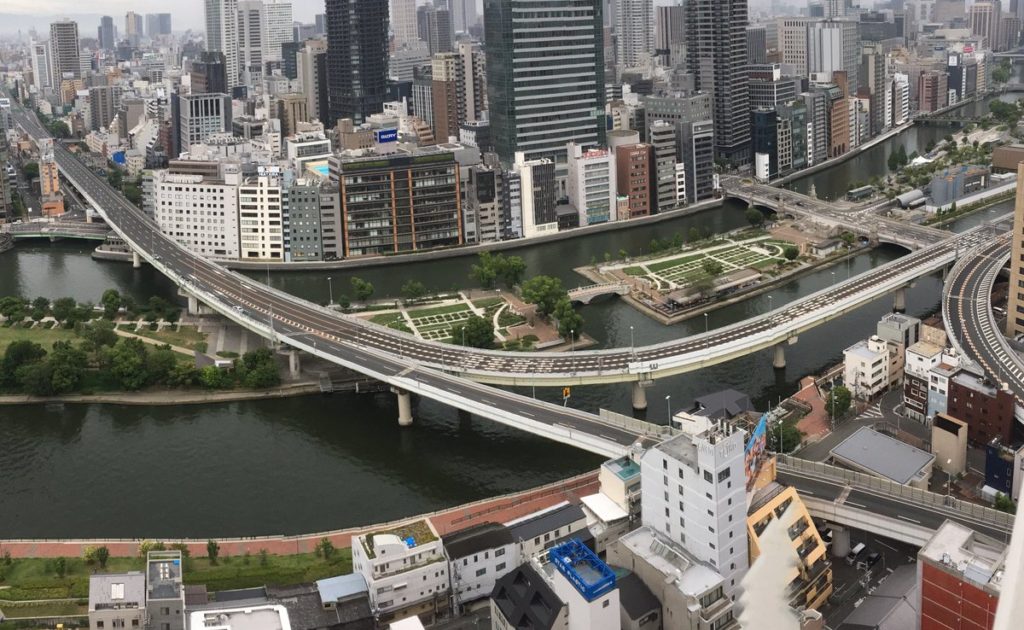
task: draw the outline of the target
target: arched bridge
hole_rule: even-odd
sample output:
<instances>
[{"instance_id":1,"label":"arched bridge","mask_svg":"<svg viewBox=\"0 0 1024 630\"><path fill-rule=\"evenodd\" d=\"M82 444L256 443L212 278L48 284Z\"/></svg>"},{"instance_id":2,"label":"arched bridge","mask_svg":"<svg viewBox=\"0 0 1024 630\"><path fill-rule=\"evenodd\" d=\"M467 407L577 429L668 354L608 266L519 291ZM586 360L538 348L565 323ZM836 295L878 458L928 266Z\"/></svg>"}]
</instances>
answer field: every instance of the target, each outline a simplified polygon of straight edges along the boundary
<instances>
[{"instance_id":1,"label":"arched bridge","mask_svg":"<svg viewBox=\"0 0 1024 630\"><path fill-rule=\"evenodd\" d=\"M622 296L629 295L631 289L630 285L623 283L605 283L579 287L568 291L569 298L573 301L583 304L588 304L595 298L607 295L617 295Z\"/></svg>"}]
</instances>

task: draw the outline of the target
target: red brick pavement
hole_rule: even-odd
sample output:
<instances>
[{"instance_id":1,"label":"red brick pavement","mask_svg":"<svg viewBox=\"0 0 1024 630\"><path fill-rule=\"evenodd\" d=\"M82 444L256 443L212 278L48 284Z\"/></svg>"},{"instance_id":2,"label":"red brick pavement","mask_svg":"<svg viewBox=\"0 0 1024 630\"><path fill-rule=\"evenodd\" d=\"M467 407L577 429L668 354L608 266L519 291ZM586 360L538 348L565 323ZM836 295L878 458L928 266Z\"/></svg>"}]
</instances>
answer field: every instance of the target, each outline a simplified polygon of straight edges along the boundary
<instances>
[{"instance_id":1,"label":"red brick pavement","mask_svg":"<svg viewBox=\"0 0 1024 630\"><path fill-rule=\"evenodd\" d=\"M475 502L436 512L382 524L296 536L279 536L218 539L222 555L243 555L247 552L256 553L265 548L269 554L284 555L299 553L311 553L319 540L326 537L338 548L350 547L352 537L362 533L429 516L439 534L446 534L486 522L506 522L565 501L579 503L579 498L599 491L598 472L594 471L565 480L517 493ZM0 540L0 553L9 553L13 558L30 557L80 557L88 546L106 546L113 557L137 556L141 539L124 539L110 540L98 539L94 540ZM163 539L165 543L185 542L194 556L206 556L206 540L185 540Z\"/></svg>"}]
</instances>

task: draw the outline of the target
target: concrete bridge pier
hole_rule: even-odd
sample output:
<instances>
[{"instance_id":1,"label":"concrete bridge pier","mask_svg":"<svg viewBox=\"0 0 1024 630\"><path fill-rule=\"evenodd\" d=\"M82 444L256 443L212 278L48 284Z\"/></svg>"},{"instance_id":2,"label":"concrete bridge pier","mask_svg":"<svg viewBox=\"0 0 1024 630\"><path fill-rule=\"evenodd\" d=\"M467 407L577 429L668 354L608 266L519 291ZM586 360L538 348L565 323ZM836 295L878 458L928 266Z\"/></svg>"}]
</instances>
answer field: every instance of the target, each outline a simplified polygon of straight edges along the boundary
<instances>
[{"instance_id":1,"label":"concrete bridge pier","mask_svg":"<svg viewBox=\"0 0 1024 630\"><path fill-rule=\"evenodd\" d=\"M137 269L141 268L141 259L139 253L133 250L132 255L132 262L133 268Z\"/></svg>"},{"instance_id":2,"label":"concrete bridge pier","mask_svg":"<svg viewBox=\"0 0 1024 630\"><path fill-rule=\"evenodd\" d=\"M291 378L296 379L300 377L301 373L301 363L298 349L290 349L288 356L289 356L289 370Z\"/></svg>"},{"instance_id":3,"label":"concrete bridge pier","mask_svg":"<svg viewBox=\"0 0 1024 630\"><path fill-rule=\"evenodd\" d=\"M773 353L773 368L778 369L783 369L786 367L785 350L786 342L780 342L774 346Z\"/></svg>"},{"instance_id":4,"label":"concrete bridge pier","mask_svg":"<svg viewBox=\"0 0 1024 630\"><path fill-rule=\"evenodd\" d=\"M897 289L894 295L894 311L897 312L902 313L906 311L906 291L907 287L902 287Z\"/></svg>"},{"instance_id":5,"label":"concrete bridge pier","mask_svg":"<svg viewBox=\"0 0 1024 630\"><path fill-rule=\"evenodd\" d=\"M188 299L188 304L187 311L189 315L197 316L200 315L200 305L199 300L195 297L190 295L187 299Z\"/></svg>"},{"instance_id":6,"label":"concrete bridge pier","mask_svg":"<svg viewBox=\"0 0 1024 630\"><path fill-rule=\"evenodd\" d=\"M636 381L632 383L632 408L637 411L641 411L646 410L648 405L646 393L646 389L652 381Z\"/></svg>"},{"instance_id":7,"label":"concrete bridge pier","mask_svg":"<svg viewBox=\"0 0 1024 630\"><path fill-rule=\"evenodd\" d=\"M414 421L412 413L411 394L407 391L396 388L392 388L392 392L396 394L398 402L398 424L402 427L407 427L412 425Z\"/></svg>"}]
</instances>

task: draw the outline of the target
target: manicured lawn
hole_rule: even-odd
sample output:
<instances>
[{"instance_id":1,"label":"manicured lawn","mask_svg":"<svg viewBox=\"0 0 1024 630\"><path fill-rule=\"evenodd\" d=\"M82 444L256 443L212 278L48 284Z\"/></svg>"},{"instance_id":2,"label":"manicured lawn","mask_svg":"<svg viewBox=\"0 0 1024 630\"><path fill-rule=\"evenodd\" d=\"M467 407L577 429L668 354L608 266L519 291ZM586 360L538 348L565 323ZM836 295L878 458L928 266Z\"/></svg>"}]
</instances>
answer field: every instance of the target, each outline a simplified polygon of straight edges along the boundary
<instances>
[{"instance_id":1,"label":"manicured lawn","mask_svg":"<svg viewBox=\"0 0 1024 630\"><path fill-rule=\"evenodd\" d=\"M39 327L29 329L14 326L10 327L0 327L0 355L4 352L9 344L15 341L28 340L39 344L49 351L54 342L68 340L74 341L77 337L74 331L61 328L46 329Z\"/></svg>"},{"instance_id":2,"label":"manicured lawn","mask_svg":"<svg viewBox=\"0 0 1024 630\"><path fill-rule=\"evenodd\" d=\"M183 347L194 350L197 343L205 343L206 339L206 334L199 332L195 326L181 325L177 330L173 325L158 331L151 331L144 327L138 331L132 331L137 335L152 339L175 346Z\"/></svg>"},{"instance_id":3,"label":"manicured lawn","mask_svg":"<svg viewBox=\"0 0 1024 630\"><path fill-rule=\"evenodd\" d=\"M484 298L475 300L471 303L478 308L487 309L494 306L504 304L504 299L497 297L491 297L489 298Z\"/></svg>"},{"instance_id":4,"label":"manicured lawn","mask_svg":"<svg viewBox=\"0 0 1024 630\"><path fill-rule=\"evenodd\" d=\"M646 271L642 267L636 266L621 269L626 275L635 276L643 276L647 275Z\"/></svg>"},{"instance_id":5,"label":"manicured lawn","mask_svg":"<svg viewBox=\"0 0 1024 630\"><path fill-rule=\"evenodd\" d=\"M695 254L697 255L684 256L667 260L657 263L647 265L647 267L652 272L656 273L663 270L682 265L702 259L705 255L701 254Z\"/></svg>"},{"instance_id":6,"label":"manicured lawn","mask_svg":"<svg viewBox=\"0 0 1024 630\"><path fill-rule=\"evenodd\" d=\"M433 308L409 311L409 315L412 319L416 319L433 316L457 313L461 311L468 311L469 307L464 302L459 302L446 306L442 306Z\"/></svg>"},{"instance_id":7,"label":"manicured lawn","mask_svg":"<svg viewBox=\"0 0 1024 630\"><path fill-rule=\"evenodd\" d=\"M371 322L379 325L388 326L397 321L403 320L401 313L389 313L385 314L381 314L375 315L368 320Z\"/></svg>"},{"instance_id":8,"label":"manicured lawn","mask_svg":"<svg viewBox=\"0 0 1024 630\"><path fill-rule=\"evenodd\" d=\"M36 603L12 605L5 605L3 609L4 615L11 619L42 617L52 617L88 614L88 605L72 602ZM5 591L0 590L0 598Z\"/></svg>"},{"instance_id":9,"label":"manicured lawn","mask_svg":"<svg viewBox=\"0 0 1024 630\"><path fill-rule=\"evenodd\" d=\"M338 549L329 561L311 554L282 556L268 555L264 566L258 553L245 557L221 557L218 565L211 565L207 558L186 559L183 581L187 584L205 584L210 591L247 588L271 584L278 585L297 584L352 572L351 549ZM87 598L89 575L94 571L101 571L97 565L88 565L80 558L67 558L67 572L64 578L56 576L54 559L15 559L10 566L0 566L0 572L4 577L0 585L10 587L0 591L0 599L16 601L40 599ZM143 560L136 558L110 558L104 571L112 573L144 569Z\"/></svg>"}]
</instances>

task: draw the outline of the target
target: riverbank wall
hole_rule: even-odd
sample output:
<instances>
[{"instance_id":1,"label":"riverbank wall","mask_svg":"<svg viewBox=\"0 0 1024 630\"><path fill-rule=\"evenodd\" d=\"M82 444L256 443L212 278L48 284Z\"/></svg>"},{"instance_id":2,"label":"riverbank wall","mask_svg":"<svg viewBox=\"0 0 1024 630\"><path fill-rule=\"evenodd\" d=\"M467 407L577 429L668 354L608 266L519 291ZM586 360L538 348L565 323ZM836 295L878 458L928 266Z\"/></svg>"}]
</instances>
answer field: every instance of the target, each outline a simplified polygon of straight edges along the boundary
<instances>
[{"instance_id":1,"label":"riverbank wall","mask_svg":"<svg viewBox=\"0 0 1024 630\"><path fill-rule=\"evenodd\" d=\"M221 557L258 553L262 550L278 555L312 553L320 540L326 538L339 548L350 548L352 538L366 532L376 531L423 518L430 518L439 534L444 535L487 522L506 522L553 506L565 501L579 503L581 497L599 492L598 471L592 471L563 480L522 491L473 502L446 509L387 522L330 531L292 535L215 538L219 543ZM89 539L28 539L0 540L0 555L7 553L13 558L47 557L81 557L87 547L106 546L113 557L133 557L138 555L139 545L145 540L186 544L194 557L206 556L207 538L189 538L143 537L139 538Z\"/></svg>"},{"instance_id":2,"label":"riverbank wall","mask_svg":"<svg viewBox=\"0 0 1024 630\"><path fill-rule=\"evenodd\" d=\"M0 406L52 404L109 404L139 406L162 406L191 405L271 399L321 394L319 383L302 382L285 384L274 388L263 390L208 391L202 390L170 390L131 392L117 392L94 394L75 394L47 397L41 397L26 395L8 395L0 396Z\"/></svg>"}]
</instances>

